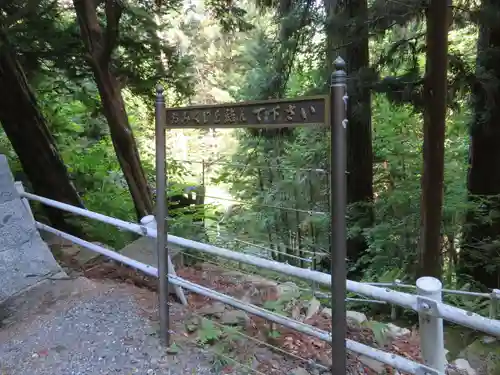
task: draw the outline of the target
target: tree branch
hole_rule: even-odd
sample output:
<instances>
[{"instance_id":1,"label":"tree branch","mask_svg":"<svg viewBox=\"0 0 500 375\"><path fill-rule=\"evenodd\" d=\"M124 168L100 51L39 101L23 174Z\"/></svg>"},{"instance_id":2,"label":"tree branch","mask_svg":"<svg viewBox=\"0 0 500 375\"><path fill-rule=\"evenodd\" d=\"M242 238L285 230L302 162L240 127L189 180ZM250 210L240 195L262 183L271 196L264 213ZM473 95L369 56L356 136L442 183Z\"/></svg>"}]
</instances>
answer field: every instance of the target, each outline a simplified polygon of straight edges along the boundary
<instances>
[{"instance_id":1,"label":"tree branch","mask_svg":"<svg viewBox=\"0 0 500 375\"><path fill-rule=\"evenodd\" d=\"M123 5L120 0L105 0L106 28L105 36L104 49L101 58L101 62L109 62L111 57L112 53L116 46L119 38L119 22L121 17L123 13Z\"/></svg>"},{"instance_id":2,"label":"tree branch","mask_svg":"<svg viewBox=\"0 0 500 375\"><path fill-rule=\"evenodd\" d=\"M98 4L96 1L88 0L73 0L73 2L80 30L80 34L86 49L86 57L91 64L96 64L102 54L102 31L97 17L96 8Z\"/></svg>"},{"instance_id":3,"label":"tree branch","mask_svg":"<svg viewBox=\"0 0 500 375\"><path fill-rule=\"evenodd\" d=\"M24 6L21 4L14 4L14 2L0 1L0 8L8 15L1 20L2 27L6 28L10 27L20 20L36 10L38 5L39 1L35 0L27 0Z\"/></svg>"}]
</instances>

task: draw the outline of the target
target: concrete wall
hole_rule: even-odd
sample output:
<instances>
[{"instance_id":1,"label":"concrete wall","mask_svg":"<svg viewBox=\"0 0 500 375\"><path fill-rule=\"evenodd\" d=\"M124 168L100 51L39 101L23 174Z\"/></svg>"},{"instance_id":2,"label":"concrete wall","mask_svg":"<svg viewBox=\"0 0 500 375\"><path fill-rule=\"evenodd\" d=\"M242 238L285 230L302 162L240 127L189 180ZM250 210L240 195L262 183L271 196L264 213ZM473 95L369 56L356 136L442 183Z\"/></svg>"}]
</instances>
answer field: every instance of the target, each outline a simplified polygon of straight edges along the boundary
<instances>
[{"instance_id":1,"label":"concrete wall","mask_svg":"<svg viewBox=\"0 0 500 375\"><path fill-rule=\"evenodd\" d=\"M16 190L7 159L4 155L0 155L0 302L12 296L20 293L30 287L63 271L60 267L47 246L36 229L30 213L23 204Z\"/></svg>"}]
</instances>

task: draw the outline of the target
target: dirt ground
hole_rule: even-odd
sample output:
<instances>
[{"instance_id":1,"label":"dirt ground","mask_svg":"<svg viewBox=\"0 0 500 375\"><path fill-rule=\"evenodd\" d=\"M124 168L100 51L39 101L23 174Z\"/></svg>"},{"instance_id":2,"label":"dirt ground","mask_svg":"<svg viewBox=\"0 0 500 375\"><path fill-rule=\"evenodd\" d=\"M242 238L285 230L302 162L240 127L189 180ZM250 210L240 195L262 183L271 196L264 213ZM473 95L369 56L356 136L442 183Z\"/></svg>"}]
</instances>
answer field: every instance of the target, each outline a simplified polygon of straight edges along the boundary
<instances>
[{"instance_id":1,"label":"dirt ground","mask_svg":"<svg viewBox=\"0 0 500 375\"><path fill-rule=\"evenodd\" d=\"M226 331L220 320L221 315L233 310L228 307L213 314L207 314L207 310L216 305L211 299L189 292L188 297L189 306L184 309L174 309L179 313L171 315L173 341L179 346L188 345L201 346L216 357L215 363L222 374L241 374L243 369L249 373L260 373L268 375L290 375L296 368L304 369L311 375L328 373L331 365L331 350L328 344L320 340L280 326L271 325L263 319L256 316L244 314L243 323L237 323L238 332ZM220 292L259 305L277 298L276 284L255 278L249 281L237 272L204 263L197 266L177 269L178 276ZM100 279L113 280L132 285L150 292L157 292L157 281L132 269L112 261L97 258L83 267L66 260L66 267L70 267L72 271L92 279ZM416 333L385 344L383 349L413 360L420 361L419 339ZM348 324L348 338L368 345L378 347L371 330ZM319 311L304 322L326 331L331 330L331 318ZM376 374L373 369L362 364L356 355L349 354L348 361L351 374ZM156 306L158 297L153 293L140 302L148 318L153 321L157 320ZM205 320L210 320L209 327L202 327ZM394 369L386 368L388 374L394 373ZM171 304L176 305L174 297ZM277 333L270 334L270 330Z\"/></svg>"}]
</instances>

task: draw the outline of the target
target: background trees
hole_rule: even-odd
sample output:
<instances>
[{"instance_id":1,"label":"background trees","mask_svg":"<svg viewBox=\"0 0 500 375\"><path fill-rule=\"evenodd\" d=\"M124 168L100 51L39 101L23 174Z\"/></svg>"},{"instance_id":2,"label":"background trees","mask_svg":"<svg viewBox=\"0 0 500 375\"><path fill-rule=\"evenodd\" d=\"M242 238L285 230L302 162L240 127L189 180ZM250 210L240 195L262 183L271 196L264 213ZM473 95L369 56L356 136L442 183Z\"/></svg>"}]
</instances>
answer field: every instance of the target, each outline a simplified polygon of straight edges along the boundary
<instances>
[{"instance_id":1,"label":"background trees","mask_svg":"<svg viewBox=\"0 0 500 375\"><path fill-rule=\"evenodd\" d=\"M33 189L40 194L130 220L152 211L153 160L152 93L158 81L165 86L169 105L177 105L325 93L333 59L339 54L346 58L349 76L348 184L349 198L349 277L373 280L414 277L418 274L441 275L447 283L460 286L471 280L492 288L500 285L494 260L498 255L498 180L495 166L498 65L497 4L492 0L477 4L458 0L448 5L416 1L396 2L353 0L319 3L306 0L282 1L195 2L151 2L146 0L56 1L26 2L7 0L0 3L0 93L1 151L9 155L15 168L23 170ZM251 238L271 250L274 258L304 266L327 267L329 246L327 180L328 131L317 128L300 128L281 132L220 131L169 131L169 171L177 185L205 183L208 197L223 194L227 201L246 201L217 232L214 221L221 218L219 199L204 207L206 240L223 242L236 248ZM123 233L83 222L87 237L119 247L129 240ZM178 233L193 233L189 215L179 215L172 226ZM62 227L66 221L52 213L49 219Z\"/></svg>"}]
</instances>

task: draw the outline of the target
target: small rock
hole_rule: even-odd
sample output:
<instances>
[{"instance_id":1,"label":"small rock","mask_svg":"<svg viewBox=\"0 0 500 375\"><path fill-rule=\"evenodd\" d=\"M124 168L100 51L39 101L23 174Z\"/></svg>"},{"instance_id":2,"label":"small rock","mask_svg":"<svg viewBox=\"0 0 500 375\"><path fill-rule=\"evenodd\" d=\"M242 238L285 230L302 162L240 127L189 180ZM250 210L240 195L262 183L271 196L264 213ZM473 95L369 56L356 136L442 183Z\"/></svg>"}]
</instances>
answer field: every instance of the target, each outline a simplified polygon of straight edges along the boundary
<instances>
[{"instance_id":1,"label":"small rock","mask_svg":"<svg viewBox=\"0 0 500 375\"><path fill-rule=\"evenodd\" d=\"M327 307L326 307L322 309L321 314L325 316L330 317L332 316L332 309Z\"/></svg>"},{"instance_id":2,"label":"small rock","mask_svg":"<svg viewBox=\"0 0 500 375\"><path fill-rule=\"evenodd\" d=\"M245 293L240 299L242 301L246 303L253 304L259 306L263 304L263 300L259 290L253 286L247 289Z\"/></svg>"},{"instance_id":3,"label":"small rock","mask_svg":"<svg viewBox=\"0 0 500 375\"><path fill-rule=\"evenodd\" d=\"M387 329L386 334L389 338L395 339L402 336L408 335L412 332L409 329L400 327L395 325L391 323L386 324Z\"/></svg>"},{"instance_id":4,"label":"small rock","mask_svg":"<svg viewBox=\"0 0 500 375\"><path fill-rule=\"evenodd\" d=\"M448 375L476 375L476 371L472 368L467 360L460 358L452 362L452 363L449 367Z\"/></svg>"},{"instance_id":5,"label":"small rock","mask_svg":"<svg viewBox=\"0 0 500 375\"><path fill-rule=\"evenodd\" d=\"M68 349L65 346L61 345L56 345L56 346L51 349L57 352L57 353L61 353L66 350Z\"/></svg>"},{"instance_id":6,"label":"small rock","mask_svg":"<svg viewBox=\"0 0 500 375\"><path fill-rule=\"evenodd\" d=\"M321 305L319 300L313 297L310 301L309 301L306 315L305 320L309 319L319 311Z\"/></svg>"},{"instance_id":7,"label":"small rock","mask_svg":"<svg viewBox=\"0 0 500 375\"><path fill-rule=\"evenodd\" d=\"M193 318L188 321L187 321L185 325L187 332L191 333L196 331L198 328L198 319L194 318Z\"/></svg>"},{"instance_id":8,"label":"small rock","mask_svg":"<svg viewBox=\"0 0 500 375\"><path fill-rule=\"evenodd\" d=\"M484 336L481 340L483 344L490 344L494 343L497 339L494 337L488 336Z\"/></svg>"},{"instance_id":9,"label":"small rock","mask_svg":"<svg viewBox=\"0 0 500 375\"><path fill-rule=\"evenodd\" d=\"M270 366L275 369L279 369L280 367L280 366L279 362L273 359L269 361Z\"/></svg>"},{"instance_id":10,"label":"small rock","mask_svg":"<svg viewBox=\"0 0 500 375\"><path fill-rule=\"evenodd\" d=\"M293 369L290 374L291 375L310 375L310 373L306 370L303 368L298 367L298 368Z\"/></svg>"},{"instance_id":11,"label":"small rock","mask_svg":"<svg viewBox=\"0 0 500 375\"><path fill-rule=\"evenodd\" d=\"M222 274L222 276L237 278L241 278L241 277L245 276L242 272L238 271L228 270L229 271L224 271Z\"/></svg>"},{"instance_id":12,"label":"small rock","mask_svg":"<svg viewBox=\"0 0 500 375\"><path fill-rule=\"evenodd\" d=\"M303 321L301 318L301 306L299 305L294 305L291 311L291 317L296 320L300 320Z\"/></svg>"},{"instance_id":13,"label":"small rock","mask_svg":"<svg viewBox=\"0 0 500 375\"><path fill-rule=\"evenodd\" d=\"M199 314L204 315L210 316L211 315L218 315L223 314L225 310L225 306L224 303L220 302L216 302L211 305L207 306L206 306L199 310Z\"/></svg>"},{"instance_id":14,"label":"small rock","mask_svg":"<svg viewBox=\"0 0 500 375\"><path fill-rule=\"evenodd\" d=\"M226 310L222 315L220 319L221 323L223 324L230 325L234 325L246 322L249 319L247 314L244 312L240 310Z\"/></svg>"},{"instance_id":15,"label":"small rock","mask_svg":"<svg viewBox=\"0 0 500 375\"><path fill-rule=\"evenodd\" d=\"M63 247L61 250L62 253L66 256L71 257L75 257L80 252L81 248L76 245L69 245L71 246Z\"/></svg>"},{"instance_id":16,"label":"small rock","mask_svg":"<svg viewBox=\"0 0 500 375\"><path fill-rule=\"evenodd\" d=\"M202 271L214 271L218 270L217 266L211 263L201 263L199 266Z\"/></svg>"},{"instance_id":17,"label":"small rock","mask_svg":"<svg viewBox=\"0 0 500 375\"><path fill-rule=\"evenodd\" d=\"M368 367L378 374L383 373L385 369L385 365L384 364L380 362L365 356L362 355L358 357L359 362L361 362L364 366Z\"/></svg>"},{"instance_id":18,"label":"small rock","mask_svg":"<svg viewBox=\"0 0 500 375\"><path fill-rule=\"evenodd\" d=\"M471 368L475 370L477 374L500 374L500 346L497 340L487 345L481 338L477 338L458 354L457 358L461 358L467 360Z\"/></svg>"},{"instance_id":19,"label":"small rock","mask_svg":"<svg viewBox=\"0 0 500 375\"><path fill-rule=\"evenodd\" d=\"M264 278L260 276L254 275L248 275L246 279L257 287L277 287L278 283L275 281Z\"/></svg>"},{"instance_id":20,"label":"small rock","mask_svg":"<svg viewBox=\"0 0 500 375\"><path fill-rule=\"evenodd\" d=\"M277 286L278 297L283 297L292 298L290 299L296 298L300 295L300 291L298 287L295 283L291 282L286 282Z\"/></svg>"},{"instance_id":21,"label":"small rock","mask_svg":"<svg viewBox=\"0 0 500 375\"><path fill-rule=\"evenodd\" d=\"M272 353L268 351L260 349L254 355L255 359L259 362L267 362L271 360L272 360Z\"/></svg>"},{"instance_id":22,"label":"small rock","mask_svg":"<svg viewBox=\"0 0 500 375\"><path fill-rule=\"evenodd\" d=\"M367 321L367 318L365 314L363 313L358 312L354 311L347 311L346 314L347 320L350 320L359 325L360 325L366 321Z\"/></svg>"}]
</instances>

